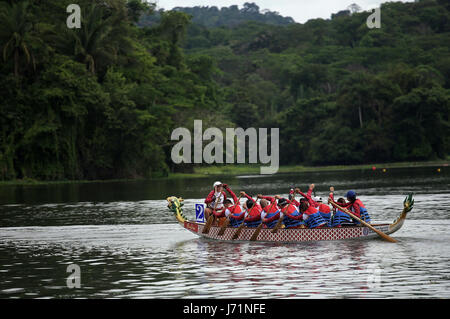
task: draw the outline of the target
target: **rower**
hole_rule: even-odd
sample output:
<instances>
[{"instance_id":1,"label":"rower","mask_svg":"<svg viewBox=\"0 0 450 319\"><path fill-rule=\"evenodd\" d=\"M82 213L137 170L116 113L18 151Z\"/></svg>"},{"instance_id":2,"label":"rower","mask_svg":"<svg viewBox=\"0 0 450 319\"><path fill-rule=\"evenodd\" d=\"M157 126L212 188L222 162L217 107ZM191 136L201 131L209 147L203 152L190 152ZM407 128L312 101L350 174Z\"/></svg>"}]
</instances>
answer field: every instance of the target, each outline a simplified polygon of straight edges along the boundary
<instances>
[{"instance_id":1,"label":"rower","mask_svg":"<svg viewBox=\"0 0 450 319\"><path fill-rule=\"evenodd\" d=\"M206 221L215 209L216 211L221 211L225 210L223 204L226 199L226 194L224 190L223 184L219 181L218 181L213 184L213 190L210 192L205 200L205 202L207 206L205 210L205 215Z\"/></svg>"},{"instance_id":2,"label":"rower","mask_svg":"<svg viewBox=\"0 0 450 319\"><path fill-rule=\"evenodd\" d=\"M321 215L318 210L311 205L305 200L302 200L299 207L306 225L310 228L318 228L326 226L327 224L326 222Z\"/></svg>"},{"instance_id":3,"label":"rower","mask_svg":"<svg viewBox=\"0 0 450 319\"><path fill-rule=\"evenodd\" d=\"M233 212L233 214L239 214L242 210L238 201L238 199L235 194L227 184L222 184L223 188L228 192L233 199L233 200L226 198L223 203L224 207L223 209L212 211L212 212L218 220L218 226L222 226L226 219L227 216ZM233 203L234 200L235 206ZM235 208L235 211L232 210ZM227 215L227 211L228 209L228 213Z\"/></svg>"},{"instance_id":4,"label":"rower","mask_svg":"<svg viewBox=\"0 0 450 319\"><path fill-rule=\"evenodd\" d=\"M346 197L347 199L350 203L350 209L352 213L353 211L355 215L366 222L368 223L372 222L369 214L367 210L361 200L356 198L356 192L352 190L351 190L347 192ZM355 224L360 224L359 222L355 221Z\"/></svg>"},{"instance_id":5,"label":"rower","mask_svg":"<svg viewBox=\"0 0 450 319\"><path fill-rule=\"evenodd\" d=\"M272 228L277 224L278 220L278 219L283 217L274 197L260 195L259 193L258 198L261 198L260 202L262 209L261 215L262 221L264 224L266 228Z\"/></svg>"},{"instance_id":6,"label":"rower","mask_svg":"<svg viewBox=\"0 0 450 319\"><path fill-rule=\"evenodd\" d=\"M278 205L281 209L281 211L284 215L283 223L285 226L285 228L306 228L305 223L303 220L302 214L298 211L298 208L294 203L295 200L289 200L282 198L278 195L274 197L278 199Z\"/></svg>"},{"instance_id":7,"label":"rower","mask_svg":"<svg viewBox=\"0 0 450 319\"><path fill-rule=\"evenodd\" d=\"M244 222L246 227L250 228L254 228L258 227L261 223L261 217L262 207L258 204L256 202L253 198L246 194L245 192L241 191L241 195L247 198L247 200L244 204L245 212L245 217ZM256 205L255 207L253 206Z\"/></svg>"},{"instance_id":8,"label":"rower","mask_svg":"<svg viewBox=\"0 0 450 319\"><path fill-rule=\"evenodd\" d=\"M330 227L337 227L339 228L343 226L350 226L354 225L354 224L350 216L344 212L336 208L333 208L334 213L330 224ZM346 204L345 199L340 197L337 201L337 202L341 207ZM330 193L330 198L333 199L333 195L334 194Z\"/></svg>"},{"instance_id":9,"label":"rower","mask_svg":"<svg viewBox=\"0 0 450 319\"><path fill-rule=\"evenodd\" d=\"M317 205L315 208L317 209L322 217L327 223L328 226L332 225L331 224L331 211L330 207L322 202L322 197L318 196L316 196L312 198L313 200Z\"/></svg>"},{"instance_id":10,"label":"rower","mask_svg":"<svg viewBox=\"0 0 450 319\"><path fill-rule=\"evenodd\" d=\"M335 204L348 209L355 215L359 218L363 220L369 224L371 220L367 210L361 200L356 198L356 192L352 190L351 190L347 192L346 197L348 201L349 202L344 204L336 203L335 201ZM357 221L353 221L356 225L360 225L361 224Z\"/></svg>"},{"instance_id":11,"label":"rower","mask_svg":"<svg viewBox=\"0 0 450 319\"><path fill-rule=\"evenodd\" d=\"M224 211L225 216L229 218L230 221L229 226L232 227L237 227L241 225L243 221L245 216L245 212L240 205L236 197L235 204L236 205L232 205L232 203L230 199L226 199L224 203L225 209L225 213Z\"/></svg>"},{"instance_id":12,"label":"rower","mask_svg":"<svg viewBox=\"0 0 450 319\"><path fill-rule=\"evenodd\" d=\"M297 189L299 188L294 189L292 186L291 189L290 189L288 198L291 204L297 206L297 208L300 204L295 198L296 189Z\"/></svg>"},{"instance_id":13,"label":"rower","mask_svg":"<svg viewBox=\"0 0 450 319\"><path fill-rule=\"evenodd\" d=\"M307 194L305 194L298 188L295 189L295 193L296 192L302 196L303 196L303 198L307 199L308 203L314 207L317 207L318 205L319 204L315 202L312 197L312 192L315 187L314 183L313 185L312 183L309 187Z\"/></svg>"}]
</instances>

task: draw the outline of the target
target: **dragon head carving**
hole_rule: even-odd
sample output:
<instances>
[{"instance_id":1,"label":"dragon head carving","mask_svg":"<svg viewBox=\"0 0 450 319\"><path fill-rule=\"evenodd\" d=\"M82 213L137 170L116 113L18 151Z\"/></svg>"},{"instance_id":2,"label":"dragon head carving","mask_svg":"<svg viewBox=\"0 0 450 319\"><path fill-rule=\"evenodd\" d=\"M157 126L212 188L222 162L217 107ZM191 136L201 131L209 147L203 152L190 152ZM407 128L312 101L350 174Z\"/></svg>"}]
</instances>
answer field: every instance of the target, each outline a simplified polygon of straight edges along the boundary
<instances>
[{"instance_id":1,"label":"dragon head carving","mask_svg":"<svg viewBox=\"0 0 450 319\"><path fill-rule=\"evenodd\" d=\"M181 223L183 223L187 220L183 213L182 205L183 206L184 205L183 201L184 201L180 196L180 198L173 196L171 196L166 199L168 203L168 207L174 214L177 220Z\"/></svg>"}]
</instances>

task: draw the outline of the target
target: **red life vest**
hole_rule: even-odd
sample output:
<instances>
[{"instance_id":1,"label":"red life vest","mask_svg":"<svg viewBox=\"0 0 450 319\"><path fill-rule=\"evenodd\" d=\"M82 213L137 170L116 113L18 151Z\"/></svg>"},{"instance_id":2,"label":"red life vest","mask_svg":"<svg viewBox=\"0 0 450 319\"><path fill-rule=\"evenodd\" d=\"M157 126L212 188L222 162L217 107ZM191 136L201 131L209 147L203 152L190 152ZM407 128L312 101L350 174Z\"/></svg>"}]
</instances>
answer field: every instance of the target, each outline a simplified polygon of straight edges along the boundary
<instances>
[{"instance_id":1,"label":"red life vest","mask_svg":"<svg viewBox=\"0 0 450 319\"><path fill-rule=\"evenodd\" d=\"M228 214L228 215L230 222L230 226L233 227L238 227L244 220L245 214L239 204L235 205L228 208L228 212L229 210L230 214ZM233 210L234 208L234 212Z\"/></svg>"},{"instance_id":2,"label":"red life vest","mask_svg":"<svg viewBox=\"0 0 450 319\"><path fill-rule=\"evenodd\" d=\"M361 217L361 211L367 211L367 210L363 204L359 199L356 199L352 204L350 207L350 211L359 218Z\"/></svg>"},{"instance_id":3,"label":"red life vest","mask_svg":"<svg viewBox=\"0 0 450 319\"><path fill-rule=\"evenodd\" d=\"M303 213L307 215L312 215L318 213L318 210L311 205L310 205L306 211Z\"/></svg>"},{"instance_id":4,"label":"red life vest","mask_svg":"<svg viewBox=\"0 0 450 319\"><path fill-rule=\"evenodd\" d=\"M251 208L248 210L248 214L245 219L246 226L252 228L259 226L259 225L261 222L261 216L262 208L260 205L256 205L256 206Z\"/></svg>"},{"instance_id":5,"label":"red life vest","mask_svg":"<svg viewBox=\"0 0 450 319\"><path fill-rule=\"evenodd\" d=\"M318 206L318 210L322 213L327 214L331 212L331 210L329 206L325 204L321 203L323 204L321 204Z\"/></svg>"},{"instance_id":6,"label":"red life vest","mask_svg":"<svg viewBox=\"0 0 450 319\"><path fill-rule=\"evenodd\" d=\"M271 203L269 203L269 204L265 206L263 210L264 210L264 212L268 213L268 214L277 212L279 209L276 203L275 204Z\"/></svg>"},{"instance_id":7,"label":"red life vest","mask_svg":"<svg viewBox=\"0 0 450 319\"><path fill-rule=\"evenodd\" d=\"M248 210L248 214L247 218L251 218L256 217L260 215L262 211L262 207L260 205L256 205L256 207L253 207Z\"/></svg>"},{"instance_id":8,"label":"red life vest","mask_svg":"<svg viewBox=\"0 0 450 319\"><path fill-rule=\"evenodd\" d=\"M228 211L233 215L237 216L241 214L242 210L241 206L238 204L236 205L234 205L227 208Z\"/></svg>"},{"instance_id":9,"label":"red life vest","mask_svg":"<svg viewBox=\"0 0 450 319\"><path fill-rule=\"evenodd\" d=\"M292 214L297 211L298 211L298 208L292 204L292 205L289 204L280 210L282 211L280 212L285 213Z\"/></svg>"},{"instance_id":10,"label":"red life vest","mask_svg":"<svg viewBox=\"0 0 450 319\"><path fill-rule=\"evenodd\" d=\"M298 227L303 224L304 225L303 219L303 215L299 212L298 207L288 204L287 206L283 207L281 211L284 215L283 222L286 228L294 228Z\"/></svg>"}]
</instances>

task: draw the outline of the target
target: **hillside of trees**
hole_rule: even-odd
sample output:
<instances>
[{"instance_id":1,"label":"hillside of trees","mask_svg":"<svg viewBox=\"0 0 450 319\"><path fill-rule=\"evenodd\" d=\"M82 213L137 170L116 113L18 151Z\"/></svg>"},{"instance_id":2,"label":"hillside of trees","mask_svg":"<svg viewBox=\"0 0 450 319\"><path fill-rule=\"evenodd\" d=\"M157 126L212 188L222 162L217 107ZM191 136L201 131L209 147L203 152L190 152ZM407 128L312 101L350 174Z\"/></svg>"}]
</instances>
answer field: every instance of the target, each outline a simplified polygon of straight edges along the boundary
<instances>
[{"instance_id":1,"label":"hillside of trees","mask_svg":"<svg viewBox=\"0 0 450 319\"><path fill-rule=\"evenodd\" d=\"M188 57L211 57L217 69L213 78L223 92L223 109L228 118L239 127L280 127L280 159L282 164L295 164L302 163L312 165L405 161L415 161L444 158L449 154L450 40L450 26L449 5L447 1L423 0L416 3L391 2L381 5L382 28L368 29L366 21L371 12L355 12L343 11L329 20L315 19L303 24L290 24L286 26L271 26L251 21L232 28L210 28L191 24L183 45Z\"/></svg>"},{"instance_id":2,"label":"hillside of trees","mask_svg":"<svg viewBox=\"0 0 450 319\"><path fill-rule=\"evenodd\" d=\"M128 178L166 175L172 171L191 167L173 165L170 157L172 129L179 127L192 128L194 119L203 119L203 127L280 127L280 164L300 164L315 165L428 160L448 157L450 150L450 35L449 2L442 0L424 0L414 3L391 2L381 5L382 19L381 29L369 29L365 23L370 12L334 15L331 20L316 19L303 23L278 23L248 19L224 25L214 18L216 10L192 8L191 14L202 12L197 18L179 10L155 12L155 8L138 0L78 0L82 13L82 29L69 29L66 25L68 0L2 0L0 4L0 180L31 178L43 180ZM142 24L142 16L159 15L156 23ZM199 18L204 23L191 23Z\"/></svg>"},{"instance_id":3,"label":"hillside of trees","mask_svg":"<svg viewBox=\"0 0 450 319\"><path fill-rule=\"evenodd\" d=\"M278 12L274 12L266 9L260 11L260 7L255 3L246 2L241 9L236 5L219 8L215 6L176 7L172 9L172 11L183 12L191 16L191 23L200 25L211 28L212 27L234 27L245 22L254 21L274 25L287 25L295 22L292 18L281 16ZM138 25L141 26L152 26L159 23L161 15L165 10L161 9L150 14L143 14L140 19Z\"/></svg>"}]
</instances>

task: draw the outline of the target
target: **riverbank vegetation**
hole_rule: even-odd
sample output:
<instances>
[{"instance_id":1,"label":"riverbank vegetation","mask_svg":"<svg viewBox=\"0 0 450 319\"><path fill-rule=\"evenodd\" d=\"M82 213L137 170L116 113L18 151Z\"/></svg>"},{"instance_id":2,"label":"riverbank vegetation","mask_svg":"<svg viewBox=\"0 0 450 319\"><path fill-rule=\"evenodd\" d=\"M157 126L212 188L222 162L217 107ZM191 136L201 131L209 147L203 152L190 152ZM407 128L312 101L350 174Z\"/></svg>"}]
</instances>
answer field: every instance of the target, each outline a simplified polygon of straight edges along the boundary
<instances>
[{"instance_id":1,"label":"riverbank vegetation","mask_svg":"<svg viewBox=\"0 0 450 319\"><path fill-rule=\"evenodd\" d=\"M0 186L17 185L37 185L60 184L68 184L114 182L124 182L150 180L155 181L163 179L180 179L205 178L229 176L260 175L260 166L249 164L243 165L222 165L194 166L191 172L185 172L171 173L167 176L161 177L154 177L150 179L143 178L123 179L91 180L68 180L46 181L29 178L25 179L17 180L0 181ZM280 167L277 174L294 174L299 173L322 172L350 171L354 170L375 171L379 171L385 173L392 169L405 168L422 168L429 167L433 169L436 173L440 173L447 169L450 164L450 159L443 160L420 162L403 162L348 165L316 166L286 165Z\"/></svg>"},{"instance_id":2,"label":"riverbank vegetation","mask_svg":"<svg viewBox=\"0 0 450 319\"><path fill-rule=\"evenodd\" d=\"M450 18L448 1L424 0L414 3L391 2L381 5L382 28L369 30L365 22L370 12L342 12L327 20L315 19L300 25L249 3L241 9L230 7L225 10L212 7L156 11L154 7L139 0L78 0L82 18L82 29L69 29L66 24L68 0L11 0L0 2L0 180L87 180L158 177L174 172L201 174L214 168L174 165L170 158L172 130L178 127L192 128L194 119L203 119L203 127L280 127L280 160L283 167L362 165L370 163L423 161L446 159L450 152Z\"/></svg>"}]
</instances>

